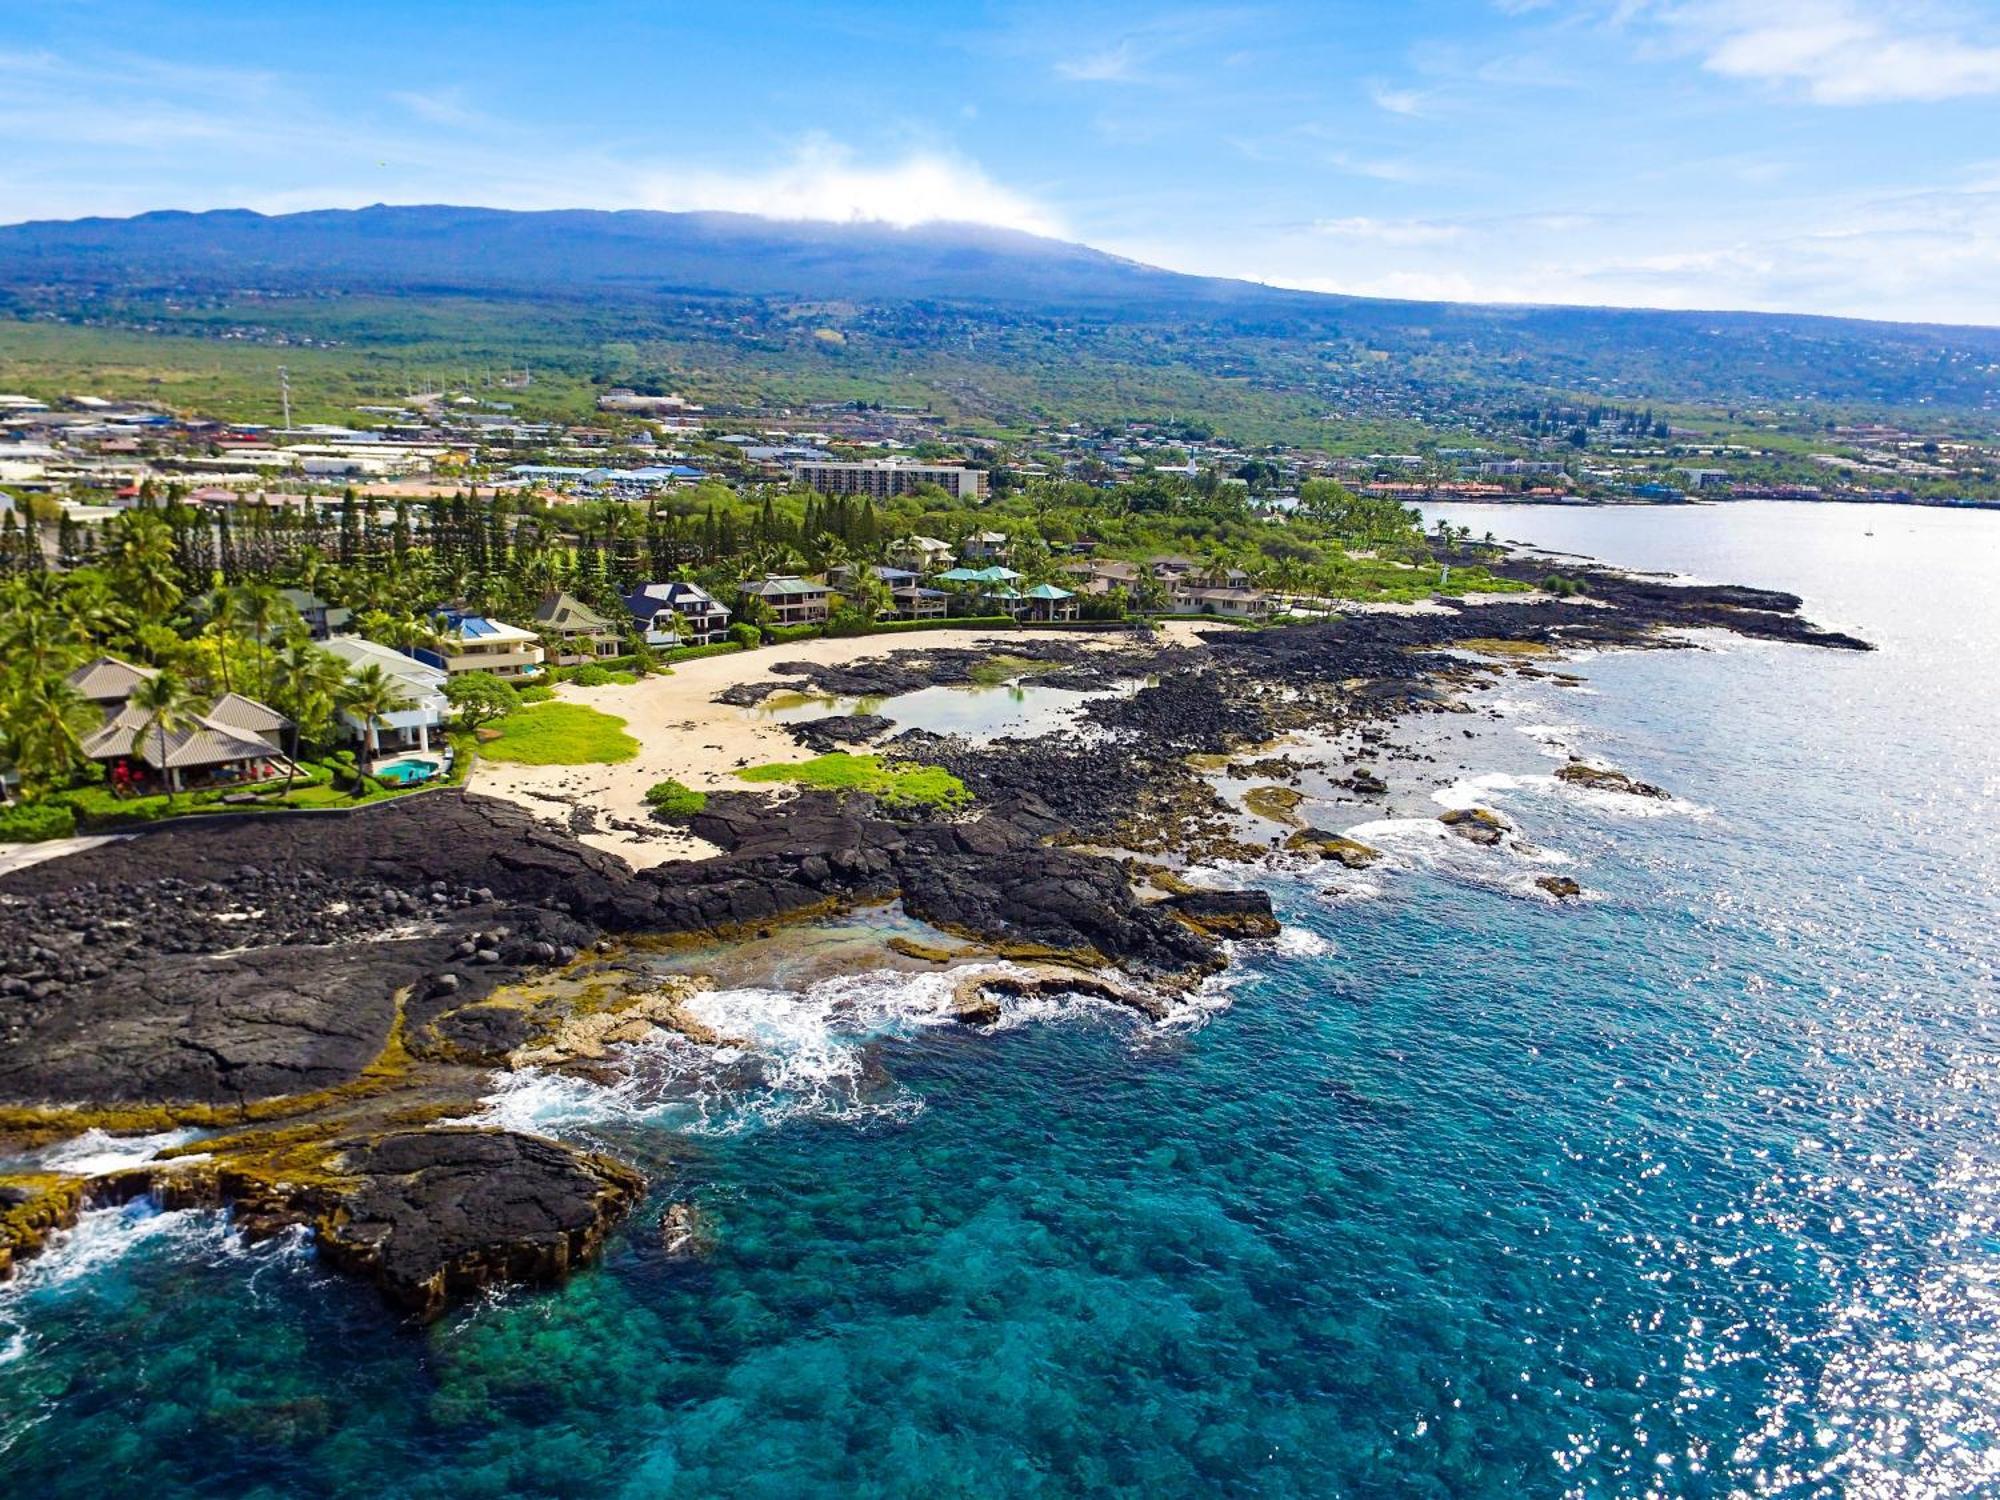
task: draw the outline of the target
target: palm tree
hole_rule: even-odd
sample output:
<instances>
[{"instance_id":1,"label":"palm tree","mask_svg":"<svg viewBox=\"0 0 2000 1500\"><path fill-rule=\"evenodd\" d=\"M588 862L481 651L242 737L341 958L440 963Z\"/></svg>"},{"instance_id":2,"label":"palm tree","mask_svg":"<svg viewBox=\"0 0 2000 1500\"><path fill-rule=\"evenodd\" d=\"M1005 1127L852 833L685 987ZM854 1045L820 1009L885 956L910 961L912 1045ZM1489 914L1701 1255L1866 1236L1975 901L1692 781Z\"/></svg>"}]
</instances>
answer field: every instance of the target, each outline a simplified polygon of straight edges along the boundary
<instances>
[{"instance_id":1,"label":"palm tree","mask_svg":"<svg viewBox=\"0 0 2000 1500\"><path fill-rule=\"evenodd\" d=\"M12 697L0 706L0 764L10 764L19 774L24 788L53 786L62 783L81 760L81 738L98 724L98 710L78 697L60 677L42 675L23 679Z\"/></svg>"},{"instance_id":2,"label":"palm tree","mask_svg":"<svg viewBox=\"0 0 2000 1500\"><path fill-rule=\"evenodd\" d=\"M413 704L398 682L387 676L379 665L372 663L355 671L339 689L335 700L339 707L362 723L364 734L364 770L370 770L379 753L378 721L393 713L410 708Z\"/></svg>"},{"instance_id":3,"label":"palm tree","mask_svg":"<svg viewBox=\"0 0 2000 1500\"><path fill-rule=\"evenodd\" d=\"M110 570L125 593L132 599L147 622L163 623L183 596L177 578L172 534L165 520L150 513L128 512L118 529L109 560Z\"/></svg>"},{"instance_id":4,"label":"palm tree","mask_svg":"<svg viewBox=\"0 0 2000 1500\"><path fill-rule=\"evenodd\" d=\"M306 641L293 641L276 665L276 704L292 722L285 791L292 787L304 724L331 707L345 677L340 659Z\"/></svg>"},{"instance_id":5,"label":"palm tree","mask_svg":"<svg viewBox=\"0 0 2000 1500\"><path fill-rule=\"evenodd\" d=\"M144 712L145 720L138 737L154 736L161 774L166 781L169 804L178 788L178 774L167 767L167 740L169 735L182 728L191 720L193 699L185 680L172 667L164 667L153 676L139 683L128 698L128 705Z\"/></svg>"},{"instance_id":6,"label":"palm tree","mask_svg":"<svg viewBox=\"0 0 2000 1500\"><path fill-rule=\"evenodd\" d=\"M290 608L274 586L263 583L243 585L239 592L239 604L242 620L254 642L258 661L258 695L261 700L270 695L269 650L271 639Z\"/></svg>"},{"instance_id":7,"label":"palm tree","mask_svg":"<svg viewBox=\"0 0 2000 1500\"><path fill-rule=\"evenodd\" d=\"M219 583L207 595L204 606L208 617L207 631L216 641L224 692L233 692L230 661L230 648L238 632L240 595L235 589Z\"/></svg>"}]
</instances>

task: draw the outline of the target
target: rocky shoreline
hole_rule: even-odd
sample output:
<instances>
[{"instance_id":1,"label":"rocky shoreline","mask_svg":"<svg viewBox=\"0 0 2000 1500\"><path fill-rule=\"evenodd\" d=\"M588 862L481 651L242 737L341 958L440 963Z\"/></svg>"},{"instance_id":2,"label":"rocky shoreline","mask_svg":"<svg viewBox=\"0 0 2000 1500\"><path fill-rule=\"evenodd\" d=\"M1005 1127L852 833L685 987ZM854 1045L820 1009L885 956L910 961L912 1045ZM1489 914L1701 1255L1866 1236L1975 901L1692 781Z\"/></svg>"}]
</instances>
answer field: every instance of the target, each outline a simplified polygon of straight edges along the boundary
<instances>
[{"instance_id":1,"label":"rocky shoreline","mask_svg":"<svg viewBox=\"0 0 2000 1500\"><path fill-rule=\"evenodd\" d=\"M1761 639L1865 650L1800 619L1798 599L1751 589L1683 587L1566 565L1588 583L1588 601L1502 602L1454 612L1365 613L1286 630L1209 632L1202 652L1150 644L1086 652L1058 638L1025 641L1017 654L1060 687L1099 688L1149 678L1136 692L1088 703L1085 732L978 744L844 718L818 724L826 745L864 743L950 769L976 796L975 812L960 819L893 818L864 795L721 792L687 822L720 856L637 871L505 802L447 790L355 812L165 827L0 878L0 1158L84 1132L211 1131L138 1167L87 1180L31 1167L0 1173L0 1273L89 1206L150 1194L166 1203L227 1205L246 1234L308 1226L328 1263L375 1281L395 1307L424 1318L496 1282L552 1282L586 1260L646 1190L638 1172L603 1156L520 1132L443 1124L472 1114L496 1067L605 1063L607 1051L660 1025L686 1029L673 998L621 991L604 973L616 945L759 936L775 924L886 901L962 944L940 957L1014 960L1013 977L961 981L955 1015L974 1026L995 1018L995 994L1077 988L1146 1013L1226 964L1226 941L1276 931L1263 893L1194 890L1162 863L1269 854L1241 840L1203 772L1221 761L1280 777L1299 768L1256 748L1297 730L1340 731L1387 757L1389 720L1462 708L1462 693L1502 672L1547 673L1537 658L1573 650L1672 643L1671 631L1718 628ZM736 697L753 704L778 689L883 698L990 670L985 651L905 649L839 667L781 662ZM1328 831L1298 827L1290 851L1365 866L1373 851ZM1659 791L1585 766L1569 779L1644 796ZM1346 778L1361 796L1384 784L1369 764Z\"/></svg>"}]
</instances>

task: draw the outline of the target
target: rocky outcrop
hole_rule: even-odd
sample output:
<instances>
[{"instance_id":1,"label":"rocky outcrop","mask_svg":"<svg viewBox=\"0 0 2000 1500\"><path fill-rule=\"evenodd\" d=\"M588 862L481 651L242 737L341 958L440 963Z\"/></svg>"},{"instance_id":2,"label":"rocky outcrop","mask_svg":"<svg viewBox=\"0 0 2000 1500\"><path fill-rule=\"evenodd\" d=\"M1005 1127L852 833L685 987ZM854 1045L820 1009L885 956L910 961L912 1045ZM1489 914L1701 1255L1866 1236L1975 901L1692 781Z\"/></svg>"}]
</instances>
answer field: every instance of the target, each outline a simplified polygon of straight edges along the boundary
<instances>
[{"instance_id":1,"label":"rocky outcrop","mask_svg":"<svg viewBox=\"0 0 2000 1500\"><path fill-rule=\"evenodd\" d=\"M878 714L851 714L830 716L786 725L787 732L799 743L820 753L827 753L868 743L885 735L894 727L893 721Z\"/></svg>"},{"instance_id":2,"label":"rocky outcrop","mask_svg":"<svg viewBox=\"0 0 2000 1500\"><path fill-rule=\"evenodd\" d=\"M1638 781L1618 770L1594 766L1574 758L1554 773L1560 781L1588 789L1662 800L1670 799L1672 794L1658 786Z\"/></svg>"},{"instance_id":3,"label":"rocky outcrop","mask_svg":"<svg viewBox=\"0 0 2000 1500\"><path fill-rule=\"evenodd\" d=\"M1274 937L1282 930L1273 913L1269 895L1262 890L1214 890L1198 889L1166 897L1159 905L1198 931L1222 938L1247 939Z\"/></svg>"},{"instance_id":4,"label":"rocky outcrop","mask_svg":"<svg viewBox=\"0 0 2000 1500\"><path fill-rule=\"evenodd\" d=\"M953 1019L970 1026L994 1025L1003 1015L1002 997L1023 998L1081 995L1119 1005L1156 1021L1170 1014L1169 1004L1159 995L1099 973L1089 973L1061 966L1040 965L1002 970L974 969L966 971L955 985L949 1012Z\"/></svg>"},{"instance_id":5,"label":"rocky outcrop","mask_svg":"<svg viewBox=\"0 0 2000 1500\"><path fill-rule=\"evenodd\" d=\"M545 1284L558 1280L593 1256L610 1229L637 1201L645 1185L637 1173L614 1161L534 1136L480 1129L435 1129L394 1133L347 1151L339 1163L360 1182L321 1213L316 1224L319 1253L331 1265L374 1281L395 1305L427 1321L439 1315L450 1303L503 1283Z\"/></svg>"},{"instance_id":6,"label":"rocky outcrop","mask_svg":"<svg viewBox=\"0 0 2000 1500\"><path fill-rule=\"evenodd\" d=\"M1546 893L1558 900L1568 900L1580 898L1583 893L1582 888L1576 880L1566 876L1544 875L1536 879L1535 884Z\"/></svg>"},{"instance_id":7,"label":"rocky outcrop","mask_svg":"<svg viewBox=\"0 0 2000 1500\"><path fill-rule=\"evenodd\" d=\"M1446 811L1438 820L1455 835L1471 843L1490 848L1499 844L1512 827L1504 818L1488 809L1476 807Z\"/></svg>"},{"instance_id":8,"label":"rocky outcrop","mask_svg":"<svg viewBox=\"0 0 2000 1500\"><path fill-rule=\"evenodd\" d=\"M1309 828L1292 835L1286 842L1286 847L1295 852L1314 854L1322 859L1336 861L1351 870L1365 869L1381 859L1383 853L1378 849L1343 835L1322 830Z\"/></svg>"}]
</instances>

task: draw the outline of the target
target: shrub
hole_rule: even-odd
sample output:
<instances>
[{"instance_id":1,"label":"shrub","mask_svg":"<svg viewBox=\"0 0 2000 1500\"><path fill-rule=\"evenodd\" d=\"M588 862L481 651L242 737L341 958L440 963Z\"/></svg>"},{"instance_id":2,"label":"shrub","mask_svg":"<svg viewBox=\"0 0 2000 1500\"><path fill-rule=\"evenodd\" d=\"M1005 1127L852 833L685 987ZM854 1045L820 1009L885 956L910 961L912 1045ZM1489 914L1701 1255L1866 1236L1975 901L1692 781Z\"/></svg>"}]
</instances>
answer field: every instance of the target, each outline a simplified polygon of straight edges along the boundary
<instances>
[{"instance_id":1,"label":"shrub","mask_svg":"<svg viewBox=\"0 0 2000 1500\"><path fill-rule=\"evenodd\" d=\"M765 639L774 644L784 644L820 637L824 632L824 627L819 625L802 625L789 627L772 627L763 632Z\"/></svg>"},{"instance_id":2,"label":"shrub","mask_svg":"<svg viewBox=\"0 0 2000 1500\"><path fill-rule=\"evenodd\" d=\"M72 836L76 830L76 816L71 807L55 802L36 802L0 806L0 843L21 842L35 842Z\"/></svg>"},{"instance_id":3,"label":"shrub","mask_svg":"<svg viewBox=\"0 0 2000 1500\"><path fill-rule=\"evenodd\" d=\"M457 713L464 727L474 729L513 712L521 706L519 694L511 685L490 673L475 671L450 678L445 685L445 696Z\"/></svg>"},{"instance_id":4,"label":"shrub","mask_svg":"<svg viewBox=\"0 0 2000 1500\"><path fill-rule=\"evenodd\" d=\"M525 705L552 701L555 697L555 691L552 685L545 683L536 683L517 689L516 694L520 703Z\"/></svg>"},{"instance_id":5,"label":"shrub","mask_svg":"<svg viewBox=\"0 0 2000 1500\"><path fill-rule=\"evenodd\" d=\"M754 649L762 643L762 633L756 626L740 622L730 626L728 632L730 639L742 650Z\"/></svg>"},{"instance_id":6,"label":"shrub","mask_svg":"<svg viewBox=\"0 0 2000 1500\"><path fill-rule=\"evenodd\" d=\"M688 787L670 777L650 787L644 795L644 800L660 816L672 819L684 819L702 811L707 804L707 794Z\"/></svg>"},{"instance_id":7,"label":"shrub","mask_svg":"<svg viewBox=\"0 0 2000 1500\"><path fill-rule=\"evenodd\" d=\"M743 648L733 641L701 646L680 648L661 654L660 661L669 664L690 661L714 656L736 653Z\"/></svg>"},{"instance_id":8,"label":"shrub","mask_svg":"<svg viewBox=\"0 0 2000 1500\"><path fill-rule=\"evenodd\" d=\"M588 663L569 670L565 677L568 681L580 686L593 687L630 685L638 680L631 671L618 670L600 663ZM524 701L536 701L528 699L524 693Z\"/></svg>"}]
</instances>

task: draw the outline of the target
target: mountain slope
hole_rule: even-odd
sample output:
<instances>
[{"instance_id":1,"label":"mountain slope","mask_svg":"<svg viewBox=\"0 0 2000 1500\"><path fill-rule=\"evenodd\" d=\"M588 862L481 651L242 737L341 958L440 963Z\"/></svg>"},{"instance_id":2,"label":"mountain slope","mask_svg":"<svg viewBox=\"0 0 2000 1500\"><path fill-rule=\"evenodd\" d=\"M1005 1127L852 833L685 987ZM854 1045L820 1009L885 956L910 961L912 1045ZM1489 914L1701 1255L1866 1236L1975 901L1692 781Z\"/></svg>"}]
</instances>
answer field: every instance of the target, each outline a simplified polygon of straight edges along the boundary
<instances>
[{"instance_id":1,"label":"mountain slope","mask_svg":"<svg viewBox=\"0 0 2000 1500\"><path fill-rule=\"evenodd\" d=\"M1329 410L1367 418L1418 419L1559 395L1610 400L2000 411L2000 331L1781 315L1401 302L1314 294L1165 271L1073 244L982 226L773 221L735 214L572 211L532 213L448 206L379 207L270 216L233 210L0 226L0 317L205 338L315 344L435 361L456 343L484 358L568 362L581 377L676 380L724 369L728 387L783 401L788 392L881 399L888 388L1008 421L1045 412L1221 411L1250 397L1281 401L1292 423L1315 423ZM1102 394L1083 408L1068 396L1083 384Z\"/></svg>"}]
</instances>

